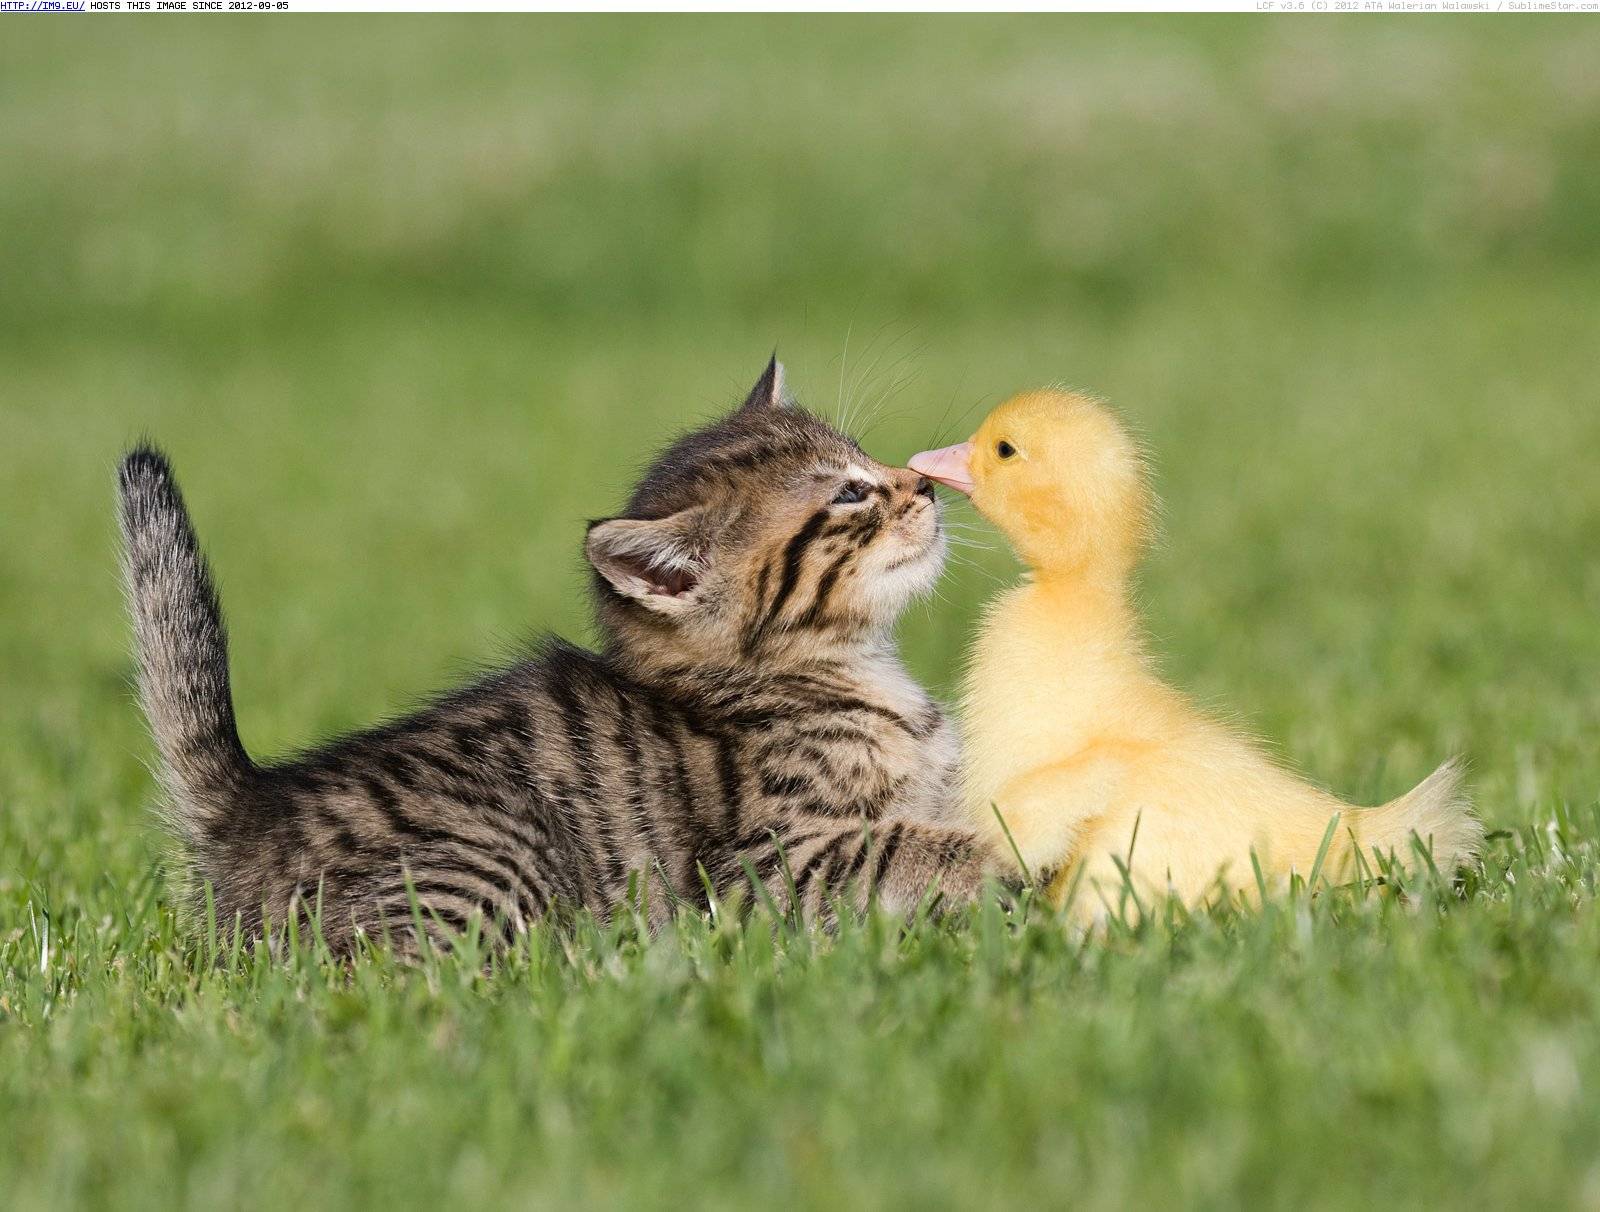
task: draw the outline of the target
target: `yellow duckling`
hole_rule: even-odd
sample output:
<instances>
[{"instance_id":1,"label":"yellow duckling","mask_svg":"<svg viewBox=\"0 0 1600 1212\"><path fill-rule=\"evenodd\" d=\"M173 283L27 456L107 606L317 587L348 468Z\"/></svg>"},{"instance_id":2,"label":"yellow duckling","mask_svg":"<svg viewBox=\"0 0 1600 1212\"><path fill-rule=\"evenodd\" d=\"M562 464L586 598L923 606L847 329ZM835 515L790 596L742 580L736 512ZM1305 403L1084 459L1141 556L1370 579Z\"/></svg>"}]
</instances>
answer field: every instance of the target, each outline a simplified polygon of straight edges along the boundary
<instances>
[{"instance_id":1,"label":"yellow duckling","mask_svg":"<svg viewBox=\"0 0 1600 1212\"><path fill-rule=\"evenodd\" d=\"M1460 789L1460 764L1449 760L1409 793L1379 808L1354 808L1283 769L1247 737L1202 713L1153 671L1128 583L1152 532L1153 499L1140 449L1107 407L1082 395L1045 389L1017 396L990 413L970 442L915 456L910 468L970 496L978 510L1000 528L1031 572L988 606L970 658L963 695L967 808L999 854L1017 852L1031 873L1057 872L1049 890L1058 901L1081 880L1074 912L1091 920L1118 905L1128 880L1141 898L1173 894L1190 903L1256 887L1252 850L1268 880L1279 885L1295 872L1308 877L1333 816L1340 816L1321 870L1332 876L1353 874L1357 845L1370 865L1374 848L1410 864L1413 833L1429 846L1441 872L1471 860L1483 832Z\"/></svg>"}]
</instances>

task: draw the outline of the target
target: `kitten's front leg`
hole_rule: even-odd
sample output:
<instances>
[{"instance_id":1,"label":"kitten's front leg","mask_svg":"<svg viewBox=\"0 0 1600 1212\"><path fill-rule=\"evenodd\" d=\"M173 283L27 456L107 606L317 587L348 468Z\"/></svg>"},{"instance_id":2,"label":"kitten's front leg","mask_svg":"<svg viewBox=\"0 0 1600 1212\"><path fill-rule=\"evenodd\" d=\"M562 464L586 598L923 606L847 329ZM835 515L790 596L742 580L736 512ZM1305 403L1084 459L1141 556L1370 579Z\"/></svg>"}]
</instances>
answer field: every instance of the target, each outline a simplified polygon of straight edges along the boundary
<instances>
[{"instance_id":1,"label":"kitten's front leg","mask_svg":"<svg viewBox=\"0 0 1600 1212\"><path fill-rule=\"evenodd\" d=\"M775 900L787 908L790 902L789 881L793 880L794 896L806 919L826 918L833 901L840 900L862 911L873 901L892 913L906 913L932 895L945 907L976 901L988 877L1003 873L995 858L971 830L902 817L871 822L806 813L790 817L774 826L772 833L788 871L779 864L764 884Z\"/></svg>"},{"instance_id":2,"label":"kitten's front leg","mask_svg":"<svg viewBox=\"0 0 1600 1212\"><path fill-rule=\"evenodd\" d=\"M915 767L915 776L901 791L889 813L896 816L959 829L970 829L970 822L962 787L961 744L959 735L953 724L941 715L938 726L925 743Z\"/></svg>"}]
</instances>

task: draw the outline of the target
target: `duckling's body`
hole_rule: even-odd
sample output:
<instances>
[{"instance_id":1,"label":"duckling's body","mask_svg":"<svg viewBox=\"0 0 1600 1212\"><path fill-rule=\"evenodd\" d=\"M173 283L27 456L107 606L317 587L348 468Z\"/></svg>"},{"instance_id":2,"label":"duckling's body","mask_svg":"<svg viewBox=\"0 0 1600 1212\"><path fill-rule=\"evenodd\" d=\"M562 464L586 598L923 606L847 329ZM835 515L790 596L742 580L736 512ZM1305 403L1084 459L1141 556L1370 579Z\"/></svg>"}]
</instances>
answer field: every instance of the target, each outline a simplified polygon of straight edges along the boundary
<instances>
[{"instance_id":1,"label":"duckling's body","mask_svg":"<svg viewBox=\"0 0 1600 1212\"><path fill-rule=\"evenodd\" d=\"M1215 891L1253 889L1257 882L1252 852L1269 882L1310 873L1333 816L1341 818L1323 865L1330 875L1350 869L1356 845L1409 858L1412 831L1430 844L1441 870L1470 858L1481 831L1459 794L1459 767L1448 762L1408 795L1381 808L1355 809L1283 769L1246 736L1201 712L1153 672L1128 590L1129 577L1146 540L1151 506L1142 458L1106 408L1081 396L1039 391L997 408L970 444L913 460L914 467L972 493L975 505L1004 531L1032 571L988 606L971 654L963 695L967 803L973 820L1002 855L1014 848L1030 872L1060 872L1051 887L1058 897L1075 882L1083 885L1074 908L1091 918L1117 905L1128 876L1140 898L1172 893L1192 903Z\"/></svg>"},{"instance_id":2,"label":"duckling's body","mask_svg":"<svg viewBox=\"0 0 1600 1212\"><path fill-rule=\"evenodd\" d=\"M1124 883L1118 862L1128 869L1141 898L1170 892L1192 903L1214 890L1252 890L1256 882L1251 850L1269 879L1310 872L1332 817L1342 818L1324 867L1331 873L1348 864L1350 829L1364 846L1406 851L1411 829L1437 837L1448 820L1428 819L1425 806L1456 808L1457 769L1449 763L1424 785L1424 804L1405 799L1388 808L1357 810L1279 767L1250 740L1203 714L1151 672L1126 605L1081 584L1045 577L1014 587L989 606L971 660L962 697L967 739L966 799L973 819L1002 854L1014 844L1030 872L1072 868L1057 890L1081 877L1086 912L1103 908L1095 888L1115 904Z\"/></svg>"}]
</instances>

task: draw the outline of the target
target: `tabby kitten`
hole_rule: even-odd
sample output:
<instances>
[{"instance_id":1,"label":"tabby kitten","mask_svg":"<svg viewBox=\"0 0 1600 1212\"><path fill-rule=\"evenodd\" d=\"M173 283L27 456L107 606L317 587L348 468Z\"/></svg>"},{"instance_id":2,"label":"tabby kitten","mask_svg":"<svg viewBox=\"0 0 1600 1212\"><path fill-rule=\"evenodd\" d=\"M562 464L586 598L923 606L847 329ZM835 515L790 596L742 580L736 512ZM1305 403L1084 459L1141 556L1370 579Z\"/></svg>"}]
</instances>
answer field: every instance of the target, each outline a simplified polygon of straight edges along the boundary
<instances>
[{"instance_id":1,"label":"tabby kitten","mask_svg":"<svg viewBox=\"0 0 1600 1212\"><path fill-rule=\"evenodd\" d=\"M532 657L445 696L419 712L272 765L253 763L236 734L223 625L215 589L166 459L142 446L121 464L121 520L145 711L159 748L174 819L198 881L211 884L218 920L255 934L319 904L321 933L335 952L348 952L364 932L414 946L412 896L423 907L423 930L445 942L476 916L507 938L559 905L607 914L639 888L655 925L678 903L708 904L707 882L724 892L753 874L773 897L815 918L838 896L903 911L929 894L965 902L976 895L989 862L969 831L945 822L956 780L957 741L939 709L900 667L890 629L908 601L933 585L946 551L937 506L927 480L873 461L854 441L784 399L781 368L774 359L741 408L674 443L647 472L621 516L591 524L586 538L604 650L593 653L552 638Z\"/></svg>"}]
</instances>

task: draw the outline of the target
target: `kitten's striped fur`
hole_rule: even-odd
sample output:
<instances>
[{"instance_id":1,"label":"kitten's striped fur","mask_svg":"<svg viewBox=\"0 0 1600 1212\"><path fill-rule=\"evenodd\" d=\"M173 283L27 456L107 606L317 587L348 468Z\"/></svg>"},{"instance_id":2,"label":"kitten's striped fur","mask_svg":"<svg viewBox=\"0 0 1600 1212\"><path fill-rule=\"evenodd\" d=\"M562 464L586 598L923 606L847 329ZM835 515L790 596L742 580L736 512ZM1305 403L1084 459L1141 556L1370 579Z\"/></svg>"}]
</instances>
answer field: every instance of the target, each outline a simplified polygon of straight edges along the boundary
<instances>
[{"instance_id":1,"label":"kitten's striped fur","mask_svg":"<svg viewBox=\"0 0 1600 1212\"><path fill-rule=\"evenodd\" d=\"M224 631L214 587L168 464L154 449L136 449L121 464L121 518L145 709L157 742L176 821L197 877L212 886L218 919L256 933L320 900L320 929L335 951L347 951L360 931L411 943L413 894L429 932L463 931L475 913L507 936L560 905L610 913L642 877L652 921L661 922L677 899L705 905L702 870L721 891L742 883L749 868L782 904L792 883L807 915L825 915L835 895L905 909L929 893L970 900L988 866L970 831L945 823L956 781L956 740L940 710L899 666L889 630L906 603L936 578L945 551L935 503L926 481L868 458L852 440L782 399L781 369L774 360L743 407L675 443L646 474L621 517L593 524L586 536L605 648L597 654L552 639L535 655L389 725L351 735L279 764L257 765L245 753L235 729Z\"/></svg>"}]
</instances>

